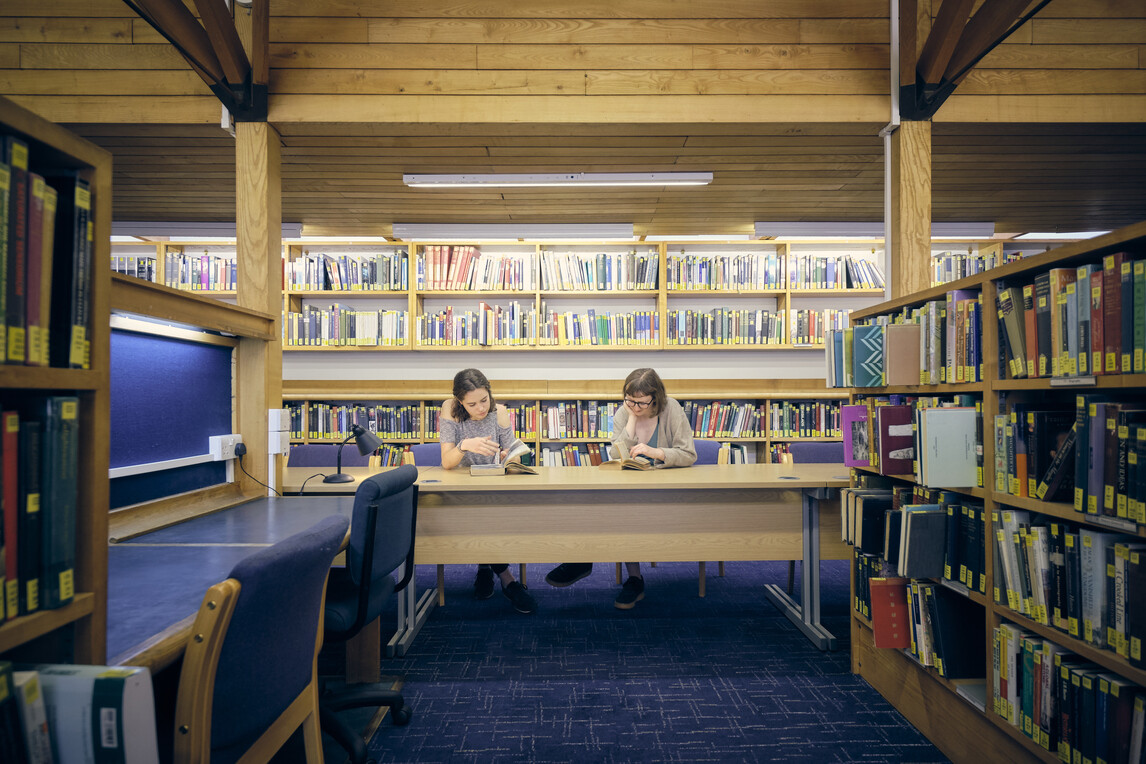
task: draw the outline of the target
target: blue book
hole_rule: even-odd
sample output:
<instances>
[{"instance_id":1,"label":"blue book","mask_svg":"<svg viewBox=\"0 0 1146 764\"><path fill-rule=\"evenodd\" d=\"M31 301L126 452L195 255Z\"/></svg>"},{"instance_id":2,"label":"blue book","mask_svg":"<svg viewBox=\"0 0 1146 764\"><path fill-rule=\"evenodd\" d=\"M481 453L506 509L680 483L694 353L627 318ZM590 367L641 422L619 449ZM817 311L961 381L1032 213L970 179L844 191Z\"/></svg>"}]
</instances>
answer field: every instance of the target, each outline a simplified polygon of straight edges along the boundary
<instances>
[{"instance_id":1,"label":"blue book","mask_svg":"<svg viewBox=\"0 0 1146 764\"><path fill-rule=\"evenodd\" d=\"M843 349L844 335L843 331L835 331L832 333L833 339L833 351L835 358L835 378L833 381L833 386L838 387L844 387L844 382L843 375L844 353Z\"/></svg>"},{"instance_id":2,"label":"blue book","mask_svg":"<svg viewBox=\"0 0 1146 764\"><path fill-rule=\"evenodd\" d=\"M853 337L854 387L876 387L882 385L884 357L883 352L883 327L880 325L854 326Z\"/></svg>"}]
</instances>

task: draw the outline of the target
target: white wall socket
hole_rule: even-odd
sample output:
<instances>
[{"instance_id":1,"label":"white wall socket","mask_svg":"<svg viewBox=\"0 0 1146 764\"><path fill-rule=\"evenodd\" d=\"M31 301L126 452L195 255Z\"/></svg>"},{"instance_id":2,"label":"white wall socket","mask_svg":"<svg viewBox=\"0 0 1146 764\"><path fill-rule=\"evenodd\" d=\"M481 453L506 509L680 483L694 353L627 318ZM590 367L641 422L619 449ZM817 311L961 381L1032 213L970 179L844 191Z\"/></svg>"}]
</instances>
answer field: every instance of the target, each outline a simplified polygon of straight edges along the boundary
<instances>
[{"instance_id":1,"label":"white wall socket","mask_svg":"<svg viewBox=\"0 0 1146 764\"><path fill-rule=\"evenodd\" d=\"M290 441L289 432L285 431L270 431L268 441L268 454L288 454Z\"/></svg>"},{"instance_id":2,"label":"white wall socket","mask_svg":"<svg viewBox=\"0 0 1146 764\"><path fill-rule=\"evenodd\" d=\"M229 460L236 458L235 449L235 445L242 442L242 436L238 434L231 434L219 436L209 436L209 452L212 457L213 461Z\"/></svg>"}]
</instances>

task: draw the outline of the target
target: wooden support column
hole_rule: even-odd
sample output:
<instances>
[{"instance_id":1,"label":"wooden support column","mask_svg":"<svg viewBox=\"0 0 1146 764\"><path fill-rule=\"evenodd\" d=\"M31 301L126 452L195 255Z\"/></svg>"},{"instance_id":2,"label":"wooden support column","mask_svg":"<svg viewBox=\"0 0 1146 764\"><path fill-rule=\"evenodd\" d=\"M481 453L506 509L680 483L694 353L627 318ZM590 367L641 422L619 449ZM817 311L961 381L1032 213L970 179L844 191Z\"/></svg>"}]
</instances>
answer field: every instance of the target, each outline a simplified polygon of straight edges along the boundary
<instances>
[{"instance_id":1,"label":"wooden support column","mask_svg":"<svg viewBox=\"0 0 1146 764\"><path fill-rule=\"evenodd\" d=\"M930 287L931 177L931 123L924 121L903 121L892 135L890 143L891 161L891 192L890 233L892 257L890 278L891 298L902 296Z\"/></svg>"},{"instance_id":2,"label":"wooden support column","mask_svg":"<svg viewBox=\"0 0 1146 764\"><path fill-rule=\"evenodd\" d=\"M269 482L267 409L281 407L282 383L281 312L282 308L281 233L282 229L280 136L272 126L264 122L238 122L236 126L236 208L238 277L237 301L239 306L263 312L275 317L275 337L272 341L244 338L240 340L236 387L239 430L248 448L242 464L253 477L265 483ZM266 491L245 474L236 474L244 492ZM273 486L281 483L282 458L276 458Z\"/></svg>"}]
</instances>

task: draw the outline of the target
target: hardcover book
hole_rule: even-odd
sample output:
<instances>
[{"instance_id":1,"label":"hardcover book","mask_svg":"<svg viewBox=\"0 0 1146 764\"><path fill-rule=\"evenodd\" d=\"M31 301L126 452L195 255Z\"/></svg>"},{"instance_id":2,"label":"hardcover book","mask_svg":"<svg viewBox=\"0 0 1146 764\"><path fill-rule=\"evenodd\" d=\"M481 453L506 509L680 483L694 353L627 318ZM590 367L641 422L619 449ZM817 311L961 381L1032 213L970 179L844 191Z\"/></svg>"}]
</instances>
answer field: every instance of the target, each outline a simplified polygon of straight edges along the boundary
<instances>
[{"instance_id":1,"label":"hardcover book","mask_svg":"<svg viewBox=\"0 0 1146 764\"><path fill-rule=\"evenodd\" d=\"M893 578L875 577L868 580L871 594L871 616L874 646L879 649L887 648L906 649L910 644L911 616L908 601L909 579L899 577Z\"/></svg>"},{"instance_id":2,"label":"hardcover book","mask_svg":"<svg viewBox=\"0 0 1146 764\"><path fill-rule=\"evenodd\" d=\"M877 406L875 410L878 465L881 474L886 475L911 473L914 457L913 408L907 405Z\"/></svg>"},{"instance_id":3,"label":"hardcover book","mask_svg":"<svg viewBox=\"0 0 1146 764\"><path fill-rule=\"evenodd\" d=\"M870 466L868 434L869 430L867 408L864 404L858 405L844 405L840 407L844 452L844 462L846 466Z\"/></svg>"},{"instance_id":4,"label":"hardcover book","mask_svg":"<svg viewBox=\"0 0 1146 764\"><path fill-rule=\"evenodd\" d=\"M875 387L882 386L884 362L883 349L883 325L870 325L853 327L854 384L857 387Z\"/></svg>"},{"instance_id":5,"label":"hardcover book","mask_svg":"<svg viewBox=\"0 0 1146 764\"><path fill-rule=\"evenodd\" d=\"M976 440L978 412L972 407L930 408L919 410L920 460L922 484L931 487L975 487L977 483L976 452Z\"/></svg>"}]
</instances>

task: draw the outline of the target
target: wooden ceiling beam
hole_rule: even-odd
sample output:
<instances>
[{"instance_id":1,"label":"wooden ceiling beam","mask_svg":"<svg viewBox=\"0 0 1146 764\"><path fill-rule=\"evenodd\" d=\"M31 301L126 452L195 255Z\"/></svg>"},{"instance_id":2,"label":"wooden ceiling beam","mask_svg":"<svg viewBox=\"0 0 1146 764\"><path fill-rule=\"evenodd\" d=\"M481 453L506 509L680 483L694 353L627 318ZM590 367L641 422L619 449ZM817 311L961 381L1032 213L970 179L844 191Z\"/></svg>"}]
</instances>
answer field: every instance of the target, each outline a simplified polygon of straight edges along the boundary
<instances>
[{"instance_id":1,"label":"wooden ceiling beam","mask_svg":"<svg viewBox=\"0 0 1146 764\"><path fill-rule=\"evenodd\" d=\"M953 84L958 84L966 75L974 64L978 60L999 42L1013 25L1017 28L1016 21L1021 20L1024 9L1029 5L1029 0L993 0L983 4L966 25L944 73L944 79Z\"/></svg>"},{"instance_id":2,"label":"wooden ceiling beam","mask_svg":"<svg viewBox=\"0 0 1146 764\"><path fill-rule=\"evenodd\" d=\"M918 63L915 68L917 77L924 83L938 85L965 30L974 4L974 0L948 0L941 5L933 27L920 54Z\"/></svg>"},{"instance_id":3,"label":"wooden ceiling beam","mask_svg":"<svg viewBox=\"0 0 1146 764\"><path fill-rule=\"evenodd\" d=\"M127 4L175 46L192 67L208 85L213 87L225 81L224 69L206 32L182 2L178 0L127 0Z\"/></svg>"},{"instance_id":4,"label":"wooden ceiling beam","mask_svg":"<svg viewBox=\"0 0 1146 764\"><path fill-rule=\"evenodd\" d=\"M243 83L251 73L251 67L235 27L234 22L223 0L195 0L195 5L199 13L203 28L222 66L226 81L233 85Z\"/></svg>"}]
</instances>

